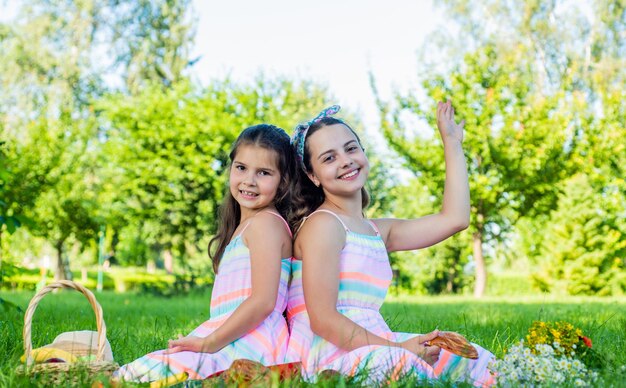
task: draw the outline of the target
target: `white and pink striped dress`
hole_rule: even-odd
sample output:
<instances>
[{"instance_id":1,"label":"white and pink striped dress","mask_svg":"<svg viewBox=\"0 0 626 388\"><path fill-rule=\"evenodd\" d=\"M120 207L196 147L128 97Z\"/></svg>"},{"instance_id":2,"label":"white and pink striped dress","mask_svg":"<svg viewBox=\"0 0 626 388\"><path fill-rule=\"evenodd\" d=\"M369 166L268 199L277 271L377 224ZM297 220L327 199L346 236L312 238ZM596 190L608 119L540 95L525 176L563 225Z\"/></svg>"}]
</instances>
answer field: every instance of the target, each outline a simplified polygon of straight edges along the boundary
<instances>
[{"instance_id":1,"label":"white and pink striped dress","mask_svg":"<svg viewBox=\"0 0 626 388\"><path fill-rule=\"evenodd\" d=\"M157 381L183 372L187 373L189 379L204 379L216 373L228 369L234 360L241 359L253 360L267 366L283 363L285 356L288 338L288 328L283 315L286 305L287 286L290 273L290 258L276 259L282 262L279 288L274 310L259 326L215 353L182 352L164 355L163 350L155 351L121 367L113 376L127 381L144 382ZM243 229L240 234L233 238L227 247L220 262L212 293L210 312L210 318L195 329L189 335L200 337L205 337L222 325L241 303L251 295L251 272L250 253L242 239ZM278 214L270 212L283 220Z\"/></svg>"},{"instance_id":2,"label":"white and pink striped dress","mask_svg":"<svg viewBox=\"0 0 626 388\"><path fill-rule=\"evenodd\" d=\"M439 360L433 367L413 353L400 347L375 345L366 346L349 351L339 348L332 343L313 333L310 327L309 317L306 309L302 285L302 261L294 259L292 263L292 277L288 292L287 314L290 331L286 362L302 361L302 375L306 380L315 382L317 373L326 370L332 370L351 376L364 372L370 382L375 383L396 379L408 373L422 379L438 379L452 381L468 381L477 386L488 386L496 383L486 366L494 357L490 352L473 343L480 356L476 361L460 357L444 350L441 351ZM319 210L333 214L342 224L346 232L346 243L340 255L340 278L336 310L362 327L379 336L395 342L402 342L419 334L394 332L388 327L379 310L382 305L392 278L392 273L385 245L374 224L375 236L351 232L339 217L327 210Z\"/></svg>"}]
</instances>

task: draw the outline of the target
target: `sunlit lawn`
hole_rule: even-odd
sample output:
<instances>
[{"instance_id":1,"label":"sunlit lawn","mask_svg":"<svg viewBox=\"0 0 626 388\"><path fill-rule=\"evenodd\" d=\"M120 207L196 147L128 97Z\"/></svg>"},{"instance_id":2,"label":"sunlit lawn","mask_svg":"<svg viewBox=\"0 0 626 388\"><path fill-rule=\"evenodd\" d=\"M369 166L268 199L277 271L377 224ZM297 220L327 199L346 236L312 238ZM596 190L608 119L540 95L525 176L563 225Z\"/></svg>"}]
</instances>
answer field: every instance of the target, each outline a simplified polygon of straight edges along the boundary
<instances>
[{"instance_id":1,"label":"sunlit lawn","mask_svg":"<svg viewBox=\"0 0 626 388\"><path fill-rule=\"evenodd\" d=\"M382 311L393 330L407 332L427 332L434 329L458 331L471 340L494 352L496 356L502 356L508 347L524 337L533 320L555 321L564 319L581 328L593 341L594 347L607 356L607 367L599 373L609 380L621 366L626 365L626 300L615 298L570 298L538 297L487 298L478 301L469 297L440 297L405 296L389 298ZM116 361L121 365L153 350L163 348L168 340L179 333L186 334L208 317L210 294L164 298L135 294L117 294L106 292L96 295L104 311L104 318L108 329L107 336L111 344ZM85 297L74 291L64 291L57 294L48 294L41 302L35 314L32 331L34 347L51 343L56 335L63 331L95 329L95 317ZM0 354L3 360L0 372L0 385L16 385L25 383L15 377L14 370L23 351L22 329L23 325L23 313L0 309ZM0 297L17 304L24 310L33 294L26 292L0 292Z\"/></svg>"}]
</instances>

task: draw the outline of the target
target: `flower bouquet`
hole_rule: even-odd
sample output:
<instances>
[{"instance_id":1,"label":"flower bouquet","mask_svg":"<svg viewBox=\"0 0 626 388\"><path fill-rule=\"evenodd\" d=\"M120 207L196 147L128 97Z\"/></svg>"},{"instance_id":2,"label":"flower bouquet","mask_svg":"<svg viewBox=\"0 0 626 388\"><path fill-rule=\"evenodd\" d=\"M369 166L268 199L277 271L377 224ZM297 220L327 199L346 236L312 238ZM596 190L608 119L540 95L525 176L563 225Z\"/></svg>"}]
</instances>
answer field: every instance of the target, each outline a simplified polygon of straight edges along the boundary
<instances>
[{"instance_id":1,"label":"flower bouquet","mask_svg":"<svg viewBox=\"0 0 626 388\"><path fill-rule=\"evenodd\" d=\"M537 386L547 384L567 384L577 386L590 386L597 380L598 374L590 369L599 366L602 360L592 347L591 339L583 335L582 331L567 322L550 322L534 321L525 339L510 348L503 359L494 361L490 366L495 375L499 386Z\"/></svg>"}]
</instances>

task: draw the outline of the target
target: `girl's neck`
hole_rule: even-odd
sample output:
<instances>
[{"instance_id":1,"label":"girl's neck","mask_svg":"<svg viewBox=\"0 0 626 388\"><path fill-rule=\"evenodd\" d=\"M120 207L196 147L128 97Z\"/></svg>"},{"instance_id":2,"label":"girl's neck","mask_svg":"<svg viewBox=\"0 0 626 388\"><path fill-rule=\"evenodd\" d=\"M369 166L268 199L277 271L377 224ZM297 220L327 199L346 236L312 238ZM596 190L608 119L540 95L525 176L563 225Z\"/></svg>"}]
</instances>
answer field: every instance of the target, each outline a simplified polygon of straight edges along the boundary
<instances>
[{"instance_id":1,"label":"girl's neck","mask_svg":"<svg viewBox=\"0 0 626 388\"><path fill-rule=\"evenodd\" d=\"M268 211L277 212L276 208L272 205L273 206L269 206L259 209L245 209L241 208L241 213L239 225L241 225L248 220L256 215L261 212Z\"/></svg>"},{"instance_id":2,"label":"girl's neck","mask_svg":"<svg viewBox=\"0 0 626 388\"><path fill-rule=\"evenodd\" d=\"M330 210L336 213L345 215L350 217L359 218L363 218L363 213L361 192L359 191L358 195L349 198L336 196L329 196L327 195L325 200L320 207Z\"/></svg>"}]
</instances>

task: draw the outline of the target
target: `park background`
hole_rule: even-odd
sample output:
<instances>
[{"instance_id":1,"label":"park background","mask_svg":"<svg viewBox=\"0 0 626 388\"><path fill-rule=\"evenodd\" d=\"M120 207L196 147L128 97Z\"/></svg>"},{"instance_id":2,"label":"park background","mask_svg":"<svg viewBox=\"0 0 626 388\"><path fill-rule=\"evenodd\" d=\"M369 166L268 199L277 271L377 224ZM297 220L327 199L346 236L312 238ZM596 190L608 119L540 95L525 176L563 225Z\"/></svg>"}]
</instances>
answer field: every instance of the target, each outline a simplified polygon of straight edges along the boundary
<instances>
[{"instance_id":1,"label":"park background","mask_svg":"<svg viewBox=\"0 0 626 388\"><path fill-rule=\"evenodd\" d=\"M196 319L206 318L213 272L205 248L215 229L216 213L226 188L227 156L231 144L243 127L266 121L288 130L332 103L342 104L342 114L363 136L371 164L369 217L417 217L439 211L444 183L443 149L435 127L435 102L451 98L458 117L466 119L464 147L469 170L472 222L468 229L431 248L391 255L395 277L390 308L400 316L425 308L439 319L412 322L410 328L445 324L452 329L477 329L490 314L507 334L493 335L493 327L476 336L500 353L527 328L532 319L573 319L587 329L606 330L604 342L624 354L626 271L626 6L623 1L494 1L384 2L224 2L230 5L184 0L68 0L0 2L0 307L7 317L24 307L34 290L53 279L72 278L94 289L103 289L100 298L113 310L145 297L147 307L190 296L188 309L197 304ZM171 333L155 329L141 341L141 348L126 351L123 362L161 346ZM517 315L493 314L486 303L504 303L503 295L537 308L518 306ZM168 331L191 325L184 314L169 310ZM155 307L140 309L156 329ZM6 333L4 345L9 349L21 342ZM8 319L2 325L18 333L18 322ZM478 309L460 320L461 306ZM119 322L138 318L128 312Z\"/></svg>"}]
</instances>

